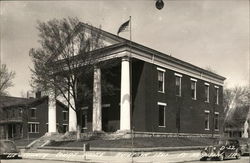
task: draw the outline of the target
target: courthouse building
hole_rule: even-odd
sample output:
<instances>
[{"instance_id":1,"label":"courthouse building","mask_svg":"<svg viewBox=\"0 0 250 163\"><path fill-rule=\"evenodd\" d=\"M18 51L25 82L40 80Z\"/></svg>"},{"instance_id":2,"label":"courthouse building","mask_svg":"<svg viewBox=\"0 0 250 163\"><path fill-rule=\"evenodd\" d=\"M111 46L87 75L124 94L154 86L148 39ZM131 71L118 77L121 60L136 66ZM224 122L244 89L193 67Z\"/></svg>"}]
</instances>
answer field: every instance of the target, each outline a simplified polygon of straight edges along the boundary
<instances>
[{"instance_id":1,"label":"courthouse building","mask_svg":"<svg viewBox=\"0 0 250 163\"><path fill-rule=\"evenodd\" d=\"M188 134L219 134L222 123L223 113L223 89L224 77L158 51L120 37L102 30L101 31L106 46L90 52L96 57L99 63L95 66L94 71L88 82L91 83L93 92L93 99L87 100L82 102L81 123L82 131L102 131L106 132L125 131L133 130L137 132L181 133ZM51 101L49 112L49 132L55 132L55 123L52 118L55 116L55 109ZM102 84L107 84L107 82L113 85L117 88L110 93L104 93ZM76 122L75 116L75 112L69 109L69 127ZM83 23L80 24L84 28L99 31L98 29ZM105 75L105 82L103 82L104 78Z\"/></svg>"}]
</instances>

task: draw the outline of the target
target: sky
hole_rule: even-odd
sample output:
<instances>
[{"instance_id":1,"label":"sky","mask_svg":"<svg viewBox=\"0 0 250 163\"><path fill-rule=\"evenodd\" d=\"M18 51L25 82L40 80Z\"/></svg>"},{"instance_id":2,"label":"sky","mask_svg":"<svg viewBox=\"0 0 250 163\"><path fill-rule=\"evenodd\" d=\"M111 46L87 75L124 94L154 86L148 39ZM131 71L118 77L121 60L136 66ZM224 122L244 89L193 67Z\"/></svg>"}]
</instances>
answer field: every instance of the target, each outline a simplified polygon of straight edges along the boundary
<instances>
[{"instance_id":1,"label":"sky","mask_svg":"<svg viewBox=\"0 0 250 163\"><path fill-rule=\"evenodd\" d=\"M217 73L227 78L225 82L225 87L244 86L249 85L249 39L249 23L250 19L249 4L249 0L163 0L165 4L162 10L155 9L155 0L91 0L75 1L72 0L68 1L0 1L0 19L1 39L0 41L1 63L7 65L9 69L16 72L16 76L13 81L15 86L9 89L10 96L21 96L25 92L31 90L30 83L31 73L29 67L33 67L29 54L30 48L39 48L37 24L38 21L45 22L54 19L59 19L71 17L76 17L81 21L97 27L101 26L103 30L116 34L120 25L132 17L132 40L138 43L203 68L211 67ZM129 38L126 32L119 34L125 38Z\"/></svg>"}]
</instances>

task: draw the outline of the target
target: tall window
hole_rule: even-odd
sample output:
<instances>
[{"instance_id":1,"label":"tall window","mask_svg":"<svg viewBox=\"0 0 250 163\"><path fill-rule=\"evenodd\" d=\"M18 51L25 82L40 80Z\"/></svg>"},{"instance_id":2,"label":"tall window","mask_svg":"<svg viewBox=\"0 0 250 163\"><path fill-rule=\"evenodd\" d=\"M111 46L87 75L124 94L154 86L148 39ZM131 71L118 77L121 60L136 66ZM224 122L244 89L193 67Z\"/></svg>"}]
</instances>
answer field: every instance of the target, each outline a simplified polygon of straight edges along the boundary
<instances>
[{"instance_id":1,"label":"tall window","mask_svg":"<svg viewBox=\"0 0 250 163\"><path fill-rule=\"evenodd\" d=\"M197 80L196 79L192 79L191 77L191 95L192 99L196 100L196 84Z\"/></svg>"},{"instance_id":2,"label":"tall window","mask_svg":"<svg viewBox=\"0 0 250 163\"><path fill-rule=\"evenodd\" d=\"M219 104L219 87L217 86L215 86L215 97L216 95L215 99L216 97L215 101L216 99L215 103L218 104Z\"/></svg>"},{"instance_id":3,"label":"tall window","mask_svg":"<svg viewBox=\"0 0 250 163\"><path fill-rule=\"evenodd\" d=\"M159 127L165 127L166 126L165 121L165 111L166 105L167 104L158 102L158 114L159 112L158 119L159 119L158 123Z\"/></svg>"},{"instance_id":4,"label":"tall window","mask_svg":"<svg viewBox=\"0 0 250 163\"><path fill-rule=\"evenodd\" d=\"M68 113L67 115L68 111L64 110L63 111L63 120L66 121L67 119L67 117Z\"/></svg>"},{"instance_id":5,"label":"tall window","mask_svg":"<svg viewBox=\"0 0 250 163\"><path fill-rule=\"evenodd\" d=\"M87 114L82 114L82 129L87 129Z\"/></svg>"},{"instance_id":6,"label":"tall window","mask_svg":"<svg viewBox=\"0 0 250 163\"><path fill-rule=\"evenodd\" d=\"M205 102L209 102L209 84L207 83L205 83Z\"/></svg>"},{"instance_id":7,"label":"tall window","mask_svg":"<svg viewBox=\"0 0 250 163\"><path fill-rule=\"evenodd\" d=\"M36 118L36 108L30 108L31 114L31 118Z\"/></svg>"},{"instance_id":8,"label":"tall window","mask_svg":"<svg viewBox=\"0 0 250 163\"><path fill-rule=\"evenodd\" d=\"M209 130L209 114L210 112L206 110L205 113L205 130Z\"/></svg>"},{"instance_id":9,"label":"tall window","mask_svg":"<svg viewBox=\"0 0 250 163\"><path fill-rule=\"evenodd\" d=\"M68 124L63 124L63 133L67 132L68 130Z\"/></svg>"},{"instance_id":10,"label":"tall window","mask_svg":"<svg viewBox=\"0 0 250 163\"><path fill-rule=\"evenodd\" d=\"M39 133L39 122L29 122L28 126L29 124L28 132L31 133Z\"/></svg>"},{"instance_id":11,"label":"tall window","mask_svg":"<svg viewBox=\"0 0 250 163\"><path fill-rule=\"evenodd\" d=\"M220 113L216 112L214 114L214 128L215 130L219 130L219 114Z\"/></svg>"},{"instance_id":12,"label":"tall window","mask_svg":"<svg viewBox=\"0 0 250 163\"><path fill-rule=\"evenodd\" d=\"M176 94L177 96L181 96L181 79L182 75L175 73L175 80L176 90Z\"/></svg>"},{"instance_id":13,"label":"tall window","mask_svg":"<svg viewBox=\"0 0 250 163\"><path fill-rule=\"evenodd\" d=\"M165 84L164 86L165 78L165 70L160 68L157 68L158 72L158 92L160 92L164 93L165 89Z\"/></svg>"}]
</instances>

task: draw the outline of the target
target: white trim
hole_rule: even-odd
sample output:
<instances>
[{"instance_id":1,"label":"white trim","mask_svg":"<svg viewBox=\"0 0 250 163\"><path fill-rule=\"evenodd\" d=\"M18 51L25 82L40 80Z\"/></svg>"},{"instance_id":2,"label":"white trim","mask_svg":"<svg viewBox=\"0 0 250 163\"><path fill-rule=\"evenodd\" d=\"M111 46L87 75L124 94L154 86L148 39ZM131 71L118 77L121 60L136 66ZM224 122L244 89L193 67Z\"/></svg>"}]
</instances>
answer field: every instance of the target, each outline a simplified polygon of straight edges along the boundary
<instances>
[{"instance_id":1,"label":"white trim","mask_svg":"<svg viewBox=\"0 0 250 163\"><path fill-rule=\"evenodd\" d=\"M203 111L206 113L210 113L210 111L208 110Z\"/></svg>"},{"instance_id":2,"label":"white trim","mask_svg":"<svg viewBox=\"0 0 250 163\"><path fill-rule=\"evenodd\" d=\"M81 110L87 110L88 108L88 106L84 106L86 107L82 107Z\"/></svg>"},{"instance_id":3,"label":"white trim","mask_svg":"<svg viewBox=\"0 0 250 163\"><path fill-rule=\"evenodd\" d=\"M148 63L151 63L155 65L163 67L167 69L187 75L199 79L209 82L219 85L223 86L224 82L224 81L208 75L205 75L199 71L191 70L193 69L188 69L185 67L172 62L160 59L158 56L155 56L153 62L152 61L152 54L143 53L143 52L137 50L133 50L133 52L128 52L126 48L118 50L111 52L110 51L108 56L103 56L103 57L98 59L99 62L115 58L119 58L121 57L130 55L133 59L134 58L144 61Z\"/></svg>"},{"instance_id":4,"label":"white trim","mask_svg":"<svg viewBox=\"0 0 250 163\"><path fill-rule=\"evenodd\" d=\"M62 112L69 112L67 110L63 110Z\"/></svg>"},{"instance_id":5,"label":"white trim","mask_svg":"<svg viewBox=\"0 0 250 163\"><path fill-rule=\"evenodd\" d=\"M219 115L219 112L215 112L213 113Z\"/></svg>"},{"instance_id":6,"label":"white trim","mask_svg":"<svg viewBox=\"0 0 250 163\"><path fill-rule=\"evenodd\" d=\"M107 108L111 106L110 104L104 104L103 103L102 108Z\"/></svg>"},{"instance_id":7,"label":"white trim","mask_svg":"<svg viewBox=\"0 0 250 163\"><path fill-rule=\"evenodd\" d=\"M28 109L35 109L36 110L38 108L32 107Z\"/></svg>"},{"instance_id":8,"label":"white trim","mask_svg":"<svg viewBox=\"0 0 250 163\"><path fill-rule=\"evenodd\" d=\"M62 125L68 126L68 124L63 123Z\"/></svg>"},{"instance_id":9,"label":"white trim","mask_svg":"<svg viewBox=\"0 0 250 163\"><path fill-rule=\"evenodd\" d=\"M210 86L210 84L206 82L205 81L204 85Z\"/></svg>"},{"instance_id":10,"label":"white trim","mask_svg":"<svg viewBox=\"0 0 250 163\"><path fill-rule=\"evenodd\" d=\"M215 86L217 85L213 86L218 89L219 89L219 86Z\"/></svg>"},{"instance_id":11,"label":"white trim","mask_svg":"<svg viewBox=\"0 0 250 163\"><path fill-rule=\"evenodd\" d=\"M192 81L198 82L197 81L197 79L191 78L189 79Z\"/></svg>"},{"instance_id":12,"label":"white trim","mask_svg":"<svg viewBox=\"0 0 250 163\"><path fill-rule=\"evenodd\" d=\"M158 67L157 66L157 70L164 72L166 72L166 70L162 68Z\"/></svg>"},{"instance_id":13,"label":"white trim","mask_svg":"<svg viewBox=\"0 0 250 163\"><path fill-rule=\"evenodd\" d=\"M167 106L167 104L162 102L157 102L157 105L166 106Z\"/></svg>"},{"instance_id":14,"label":"white trim","mask_svg":"<svg viewBox=\"0 0 250 163\"><path fill-rule=\"evenodd\" d=\"M182 77L183 75L176 73L173 74L176 76Z\"/></svg>"},{"instance_id":15,"label":"white trim","mask_svg":"<svg viewBox=\"0 0 250 163\"><path fill-rule=\"evenodd\" d=\"M28 122L28 124L40 124L40 122Z\"/></svg>"}]
</instances>

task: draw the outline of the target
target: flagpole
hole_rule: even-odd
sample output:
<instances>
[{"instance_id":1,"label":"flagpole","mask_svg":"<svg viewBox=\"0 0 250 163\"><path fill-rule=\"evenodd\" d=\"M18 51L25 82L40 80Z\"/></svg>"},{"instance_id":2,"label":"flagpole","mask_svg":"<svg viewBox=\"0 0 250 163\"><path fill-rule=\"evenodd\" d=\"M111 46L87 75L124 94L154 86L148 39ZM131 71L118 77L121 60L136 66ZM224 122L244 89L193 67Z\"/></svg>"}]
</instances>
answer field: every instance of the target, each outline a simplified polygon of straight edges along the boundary
<instances>
[{"instance_id":1,"label":"flagpole","mask_svg":"<svg viewBox=\"0 0 250 163\"><path fill-rule=\"evenodd\" d=\"M129 17L130 23L130 44L132 40L132 32L131 28L132 30L132 25L131 16Z\"/></svg>"},{"instance_id":2,"label":"flagpole","mask_svg":"<svg viewBox=\"0 0 250 163\"><path fill-rule=\"evenodd\" d=\"M133 123L133 119L132 114L133 116L132 109L133 111L132 106L133 106L132 103L132 87L131 89L132 85L132 58L131 60L132 51L131 53L132 49L131 51L132 43L132 26L131 15L129 18L130 25L129 28L130 26L129 32L130 30L130 35L129 50L130 66L130 87L131 85L130 90L130 101L131 117L131 130L130 128L131 132L131 153L132 163L134 162L133 158L134 152L134 136L133 129L134 131Z\"/></svg>"}]
</instances>

